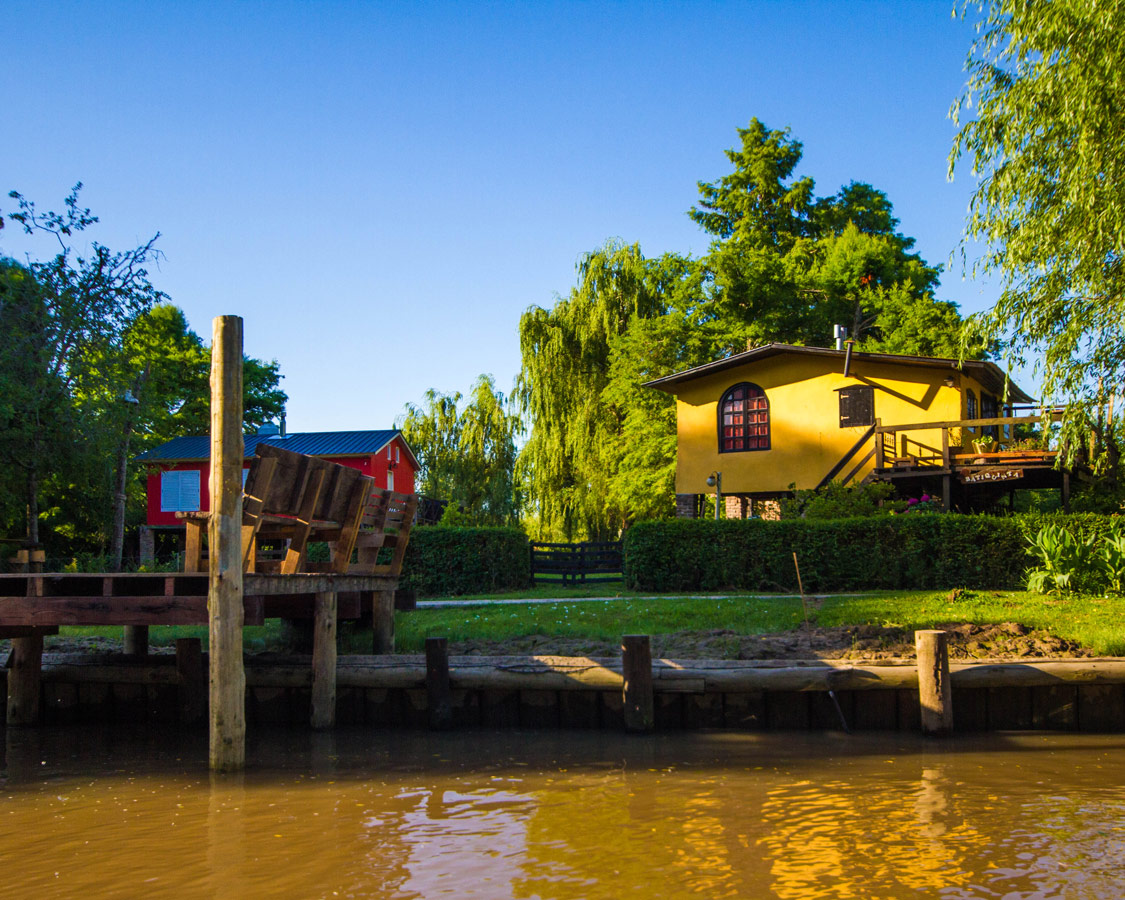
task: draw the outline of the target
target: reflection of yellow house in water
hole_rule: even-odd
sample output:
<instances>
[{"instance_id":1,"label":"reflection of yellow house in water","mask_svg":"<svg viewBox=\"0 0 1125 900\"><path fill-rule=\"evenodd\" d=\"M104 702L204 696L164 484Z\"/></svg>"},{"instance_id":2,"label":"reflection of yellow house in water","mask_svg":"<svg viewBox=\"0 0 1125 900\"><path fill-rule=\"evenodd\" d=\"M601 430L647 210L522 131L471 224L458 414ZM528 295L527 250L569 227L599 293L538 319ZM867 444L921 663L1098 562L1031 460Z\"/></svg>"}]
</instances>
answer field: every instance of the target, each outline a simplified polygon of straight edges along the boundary
<instances>
[{"instance_id":1,"label":"reflection of yellow house in water","mask_svg":"<svg viewBox=\"0 0 1125 900\"><path fill-rule=\"evenodd\" d=\"M951 506L978 506L1015 487L1059 486L1060 473L1051 474L1054 454L1015 447L1014 423L1040 421L1011 405L1035 402L993 363L794 346L774 343L648 382L648 386L677 396L677 513L685 517L699 514L702 496L715 491L707 479L719 472L728 517L746 517L753 501L775 499L792 489L813 489L834 479L855 484L867 480L895 480L907 493L929 491Z\"/></svg>"}]
</instances>

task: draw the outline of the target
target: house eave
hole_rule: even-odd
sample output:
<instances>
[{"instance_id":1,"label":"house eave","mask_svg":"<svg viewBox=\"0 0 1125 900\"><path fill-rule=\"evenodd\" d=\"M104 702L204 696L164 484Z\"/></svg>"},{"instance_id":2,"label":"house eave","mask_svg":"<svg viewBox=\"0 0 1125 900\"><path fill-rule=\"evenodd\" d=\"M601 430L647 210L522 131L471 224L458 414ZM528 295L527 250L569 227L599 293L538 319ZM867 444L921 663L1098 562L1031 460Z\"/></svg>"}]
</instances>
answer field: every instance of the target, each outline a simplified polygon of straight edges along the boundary
<instances>
[{"instance_id":1,"label":"house eave","mask_svg":"<svg viewBox=\"0 0 1125 900\"><path fill-rule=\"evenodd\" d=\"M923 368L946 369L965 372L973 376L983 385L999 395L1004 395L1007 385L1007 399L1012 402L1031 403L1037 402L1011 380L996 364L988 361L970 360L961 361L950 359L863 352L853 352L851 357L852 365L864 362L905 365ZM808 347L778 343L771 343L718 360L645 382L641 385L675 395L677 386L714 374L781 355L799 355L838 359L842 367L846 352L829 348Z\"/></svg>"}]
</instances>

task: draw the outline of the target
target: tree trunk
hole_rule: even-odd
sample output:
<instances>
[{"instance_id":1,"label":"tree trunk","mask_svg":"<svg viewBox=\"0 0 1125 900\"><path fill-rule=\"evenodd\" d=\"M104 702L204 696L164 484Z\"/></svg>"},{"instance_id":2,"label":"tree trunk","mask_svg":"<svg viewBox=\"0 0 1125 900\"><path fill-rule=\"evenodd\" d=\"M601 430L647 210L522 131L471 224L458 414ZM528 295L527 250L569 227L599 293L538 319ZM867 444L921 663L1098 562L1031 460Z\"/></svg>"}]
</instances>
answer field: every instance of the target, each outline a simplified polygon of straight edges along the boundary
<instances>
[{"instance_id":1,"label":"tree trunk","mask_svg":"<svg viewBox=\"0 0 1125 900\"><path fill-rule=\"evenodd\" d=\"M109 568L110 572L120 572L123 559L123 547L125 523L128 456L133 417L129 415L124 424L123 435L119 445L116 469L113 520L111 538Z\"/></svg>"},{"instance_id":2,"label":"tree trunk","mask_svg":"<svg viewBox=\"0 0 1125 900\"><path fill-rule=\"evenodd\" d=\"M27 543L33 547L37 547L39 543L38 510L38 500L37 496L38 490L37 465L33 462L27 476Z\"/></svg>"}]
</instances>

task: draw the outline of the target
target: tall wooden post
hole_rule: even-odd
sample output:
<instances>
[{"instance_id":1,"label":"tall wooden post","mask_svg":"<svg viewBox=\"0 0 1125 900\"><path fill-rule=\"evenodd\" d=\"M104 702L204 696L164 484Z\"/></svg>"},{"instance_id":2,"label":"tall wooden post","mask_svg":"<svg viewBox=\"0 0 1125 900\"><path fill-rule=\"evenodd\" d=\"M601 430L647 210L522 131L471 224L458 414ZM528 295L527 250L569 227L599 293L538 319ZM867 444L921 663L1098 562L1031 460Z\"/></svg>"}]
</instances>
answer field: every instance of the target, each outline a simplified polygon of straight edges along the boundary
<instances>
[{"instance_id":1,"label":"tall wooden post","mask_svg":"<svg viewBox=\"0 0 1125 900\"><path fill-rule=\"evenodd\" d=\"M653 681L650 637L646 635L625 635L623 639L623 703L625 728L627 732L644 733L653 731L655 726L654 715Z\"/></svg>"},{"instance_id":2,"label":"tall wooden post","mask_svg":"<svg viewBox=\"0 0 1125 900\"><path fill-rule=\"evenodd\" d=\"M43 651L43 632L34 629L27 637L12 638L11 667L7 674L7 693L6 720L8 725L32 725L39 722L40 712L42 655ZM36 597L43 595L43 580L39 577L29 577L26 595Z\"/></svg>"},{"instance_id":3,"label":"tall wooden post","mask_svg":"<svg viewBox=\"0 0 1125 900\"><path fill-rule=\"evenodd\" d=\"M242 318L235 316L223 316L213 319L211 390L211 431L209 545L209 664L210 768L218 772L242 770L245 762L245 676L243 662L243 585L241 551L243 438L242 431L243 393L242 381L243 341Z\"/></svg>"},{"instance_id":4,"label":"tall wooden post","mask_svg":"<svg viewBox=\"0 0 1125 900\"><path fill-rule=\"evenodd\" d=\"M452 727L452 717L451 694L447 637L427 637L425 641L426 663L426 680L429 727L434 730L446 730Z\"/></svg>"},{"instance_id":5,"label":"tall wooden post","mask_svg":"<svg viewBox=\"0 0 1125 900\"><path fill-rule=\"evenodd\" d=\"M372 653L376 655L390 654L394 652L395 641L394 628L395 607L393 590L379 590L374 592L372 601L373 609L372 620L373 628Z\"/></svg>"},{"instance_id":6,"label":"tall wooden post","mask_svg":"<svg viewBox=\"0 0 1125 900\"><path fill-rule=\"evenodd\" d=\"M322 730L334 727L336 714L337 662L337 628L338 600L336 591L316 593L314 604L313 650L310 724L313 729Z\"/></svg>"},{"instance_id":7,"label":"tall wooden post","mask_svg":"<svg viewBox=\"0 0 1125 900\"><path fill-rule=\"evenodd\" d=\"M43 636L41 631L35 630L30 636L12 639L11 667L7 674L8 688L6 718L8 725L33 725L39 722L41 686L41 670L43 646Z\"/></svg>"},{"instance_id":8,"label":"tall wooden post","mask_svg":"<svg viewBox=\"0 0 1125 900\"><path fill-rule=\"evenodd\" d=\"M919 687L919 697L922 729L925 734L940 735L951 733L953 729L952 697L946 632L938 630L921 630L915 632Z\"/></svg>"}]
</instances>

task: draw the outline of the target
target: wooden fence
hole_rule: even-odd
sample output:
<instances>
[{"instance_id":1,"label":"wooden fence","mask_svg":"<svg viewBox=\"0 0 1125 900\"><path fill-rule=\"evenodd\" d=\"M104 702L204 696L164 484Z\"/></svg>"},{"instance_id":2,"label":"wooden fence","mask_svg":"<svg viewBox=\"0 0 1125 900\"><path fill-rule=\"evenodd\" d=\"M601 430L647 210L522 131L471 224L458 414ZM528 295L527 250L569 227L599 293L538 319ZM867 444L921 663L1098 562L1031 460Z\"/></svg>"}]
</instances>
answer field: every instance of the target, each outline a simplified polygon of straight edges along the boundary
<instances>
[{"instance_id":1,"label":"wooden fence","mask_svg":"<svg viewBox=\"0 0 1125 900\"><path fill-rule=\"evenodd\" d=\"M534 584L568 584L623 581L623 564L622 541L609 542L557 543L531 542L531 568Z\"/></svg>"}]
</instances>

